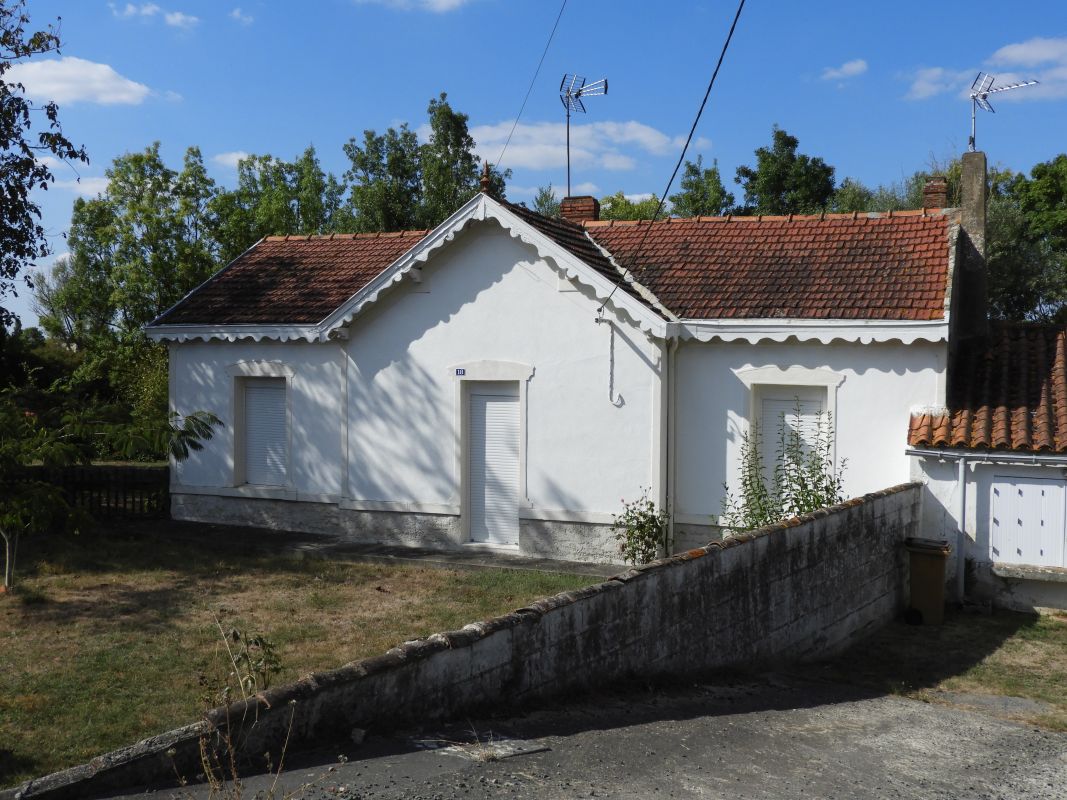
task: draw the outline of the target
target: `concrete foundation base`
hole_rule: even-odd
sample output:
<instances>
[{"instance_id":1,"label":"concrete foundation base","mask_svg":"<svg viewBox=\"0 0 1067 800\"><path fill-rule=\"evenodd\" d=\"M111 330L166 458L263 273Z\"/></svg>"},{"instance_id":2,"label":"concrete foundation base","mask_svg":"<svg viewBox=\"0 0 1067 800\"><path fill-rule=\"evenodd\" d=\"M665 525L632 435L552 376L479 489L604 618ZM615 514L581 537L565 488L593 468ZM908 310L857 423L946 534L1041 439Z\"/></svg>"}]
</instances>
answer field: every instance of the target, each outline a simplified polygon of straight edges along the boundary
<instances>
[{"instance_id":1,"label":"concrete foundation base","mask_svg":"<svg viewBox=\"0 0 1067 800\"><path fill-rule=\"evenodd\" d=\"M245 526L323 534L340 537L345 541L443 549L453 549L467 544L459 515L387 511L361 511L338 508L337 504L194 494L172 494L171 499L171 516L178 520ZM620 552L611 525L592 523L520 519L519 554L594 563L621 563Z\"/></svg>"}]
</instances>

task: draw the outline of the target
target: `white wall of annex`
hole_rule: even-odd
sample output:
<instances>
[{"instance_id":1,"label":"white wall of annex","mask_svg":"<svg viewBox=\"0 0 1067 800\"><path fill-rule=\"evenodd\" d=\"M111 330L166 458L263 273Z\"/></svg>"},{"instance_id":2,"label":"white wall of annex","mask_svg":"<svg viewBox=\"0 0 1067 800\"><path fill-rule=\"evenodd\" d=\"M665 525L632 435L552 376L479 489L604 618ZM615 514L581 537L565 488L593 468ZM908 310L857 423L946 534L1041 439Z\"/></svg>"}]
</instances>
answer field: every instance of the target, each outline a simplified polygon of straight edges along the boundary
<instances>
[{"instance_id":1,"label":"white wall of annex","mask_svg":"<svg viewBox=\"0 0 1067 800\"><path fill-rule=\"evenodd\" d=\"M913 344L803 343L712 343L685 342L678 349L676 383L676 512L685 522L705 521L721 512L724 482L737 487L742 434L748 427L750 392L735 371L748 368L796 366L814 370L825 369L845 375L837 390L834 424L837 460L848 459L844 475L844 492L853 497L910 480L910 464L905 452L911 410L944 403L945 345L920 342Z\"/></svg>"},{"instance_id":2,"label":"white wall of annex","mask_svg":"<svg viewBox=\"0 0 1067 800\"><path fill-rule=\"evenodd\" d=\"M192 453L189 459L176 465L176 484L195 487L232 487L234 471L234 379L229 368L239 362L273 362L283 364L293 370L288 399L290 408L290 487L299 493L337 495L341 491L343 471L343 353L337 343L267 343L211 341L171 345L171 379L173 408L181 413L197 410L209 410L223 420L224 425L200 452Z\"/></svg>"},{"instance_id":3,"label":"white wall of annex","mask_svg":"<svg viewBox=\"0 0 1067 800\"><path fill-rule=\"evenodd\" d=\"M615 322L613 347L610 325L594 323L598 302L579 286L569 284L529 246L512 237L493 220L472 225L423 265L421 285L408 280L387 293L352 325L349 343L349 496L357 501L457 506L460 500L455 365L478 361L514 361L534 368L528 384L526 458L527 496L534 509L611 513L620 510L620 497L634 498L641 488L658 484L657 455L653 450L659 388L660 349L631 324Z\"/></svg>"}]
</instances>

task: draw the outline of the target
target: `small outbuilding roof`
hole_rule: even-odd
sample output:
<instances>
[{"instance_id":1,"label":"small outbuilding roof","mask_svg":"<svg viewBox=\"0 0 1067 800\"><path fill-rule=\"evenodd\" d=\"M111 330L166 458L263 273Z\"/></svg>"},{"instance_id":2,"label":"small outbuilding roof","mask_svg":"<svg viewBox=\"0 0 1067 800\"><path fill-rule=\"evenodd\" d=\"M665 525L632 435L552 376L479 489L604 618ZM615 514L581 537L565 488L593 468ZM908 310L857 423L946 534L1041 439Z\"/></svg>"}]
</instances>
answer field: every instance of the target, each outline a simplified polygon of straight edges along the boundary
<instances>
[{"instance_id":1,"label":"small outbuilding roof","mask_svg":"<svg viewBox=\"0 0 1067 800\"><path fill-rule=\"evenodd\" d=\"M952 388L947 410L912 414L909 430L909 446L922 447L1062 453L1067 452L1067 330L1064 326L1017 323L992 323L989 337L985 342L973 341L964 342L951 367Z\"/></svg>"}]
</instances>

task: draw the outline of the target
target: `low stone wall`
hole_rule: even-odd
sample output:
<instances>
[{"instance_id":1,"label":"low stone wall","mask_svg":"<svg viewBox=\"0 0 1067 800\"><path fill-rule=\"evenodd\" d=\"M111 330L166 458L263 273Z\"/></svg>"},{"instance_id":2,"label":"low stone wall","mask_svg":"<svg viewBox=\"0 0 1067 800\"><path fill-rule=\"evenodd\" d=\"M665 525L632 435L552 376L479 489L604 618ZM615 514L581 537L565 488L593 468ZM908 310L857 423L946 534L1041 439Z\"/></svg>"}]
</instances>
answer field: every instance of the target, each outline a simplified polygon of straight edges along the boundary
<instances>
[{"instance_id":1,"label":"low stone wall","mask_svg":"<svg viewBox=\"0 0 1067 800\"><path fill-rule=\"evenodd\" d=\"M401 645L380 656L321 673L209 714L206 721L25 785L21 797L77 798L112 787L140 785L199 772L199 739L229 729L245 754L274 753L274 763L291 724L291 745L347 734L354 728L380 730L405 722L455 717L633 677L674 676L816 658L838 651L886 622L903 607L907 583L902 539L918 533L922 487L914 482L627 571L603 583L548 598L507 615Z\"/></svg>"}]
</instances>

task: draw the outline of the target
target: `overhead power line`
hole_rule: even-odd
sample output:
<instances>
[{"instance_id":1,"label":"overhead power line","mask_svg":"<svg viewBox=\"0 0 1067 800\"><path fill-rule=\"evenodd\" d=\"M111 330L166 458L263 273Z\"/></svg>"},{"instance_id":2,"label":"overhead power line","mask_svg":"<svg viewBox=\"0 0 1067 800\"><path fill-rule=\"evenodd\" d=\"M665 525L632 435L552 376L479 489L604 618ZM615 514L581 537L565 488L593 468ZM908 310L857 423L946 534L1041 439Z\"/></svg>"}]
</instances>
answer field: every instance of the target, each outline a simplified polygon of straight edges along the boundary
<instances>
[{"instance_id":1,"label":"overhead power line","mask_svg":"<svg viewBox=\"0 0 1067 800\"><path fill-rule=\"evenodd\" d=\"M519 122L531 93L557 29L561 18L567 4L567 0L563 0L562 4L530 83L523 101L496 162L498 170L503 162L504 155Z\"/></svg>"},{"instance_id":2,"label":"overhead power line","mask_svg":"<svg viewBox=\"0 0 1067 800\"><path fill-rule=\"evenodd\" d=\"M736 27L745 4L745 0L740 0L732 23L716 64L705 93L677 162L652 218L649 222L637 248L629 260L629 264L623 270L624 275L630 273L641 253L654 224L663 209L667 197L684 159L705 108L735 31ZM602 312L620 285L624 276L620 276L611 292L601 305L599 311Z\"/></svg>"}]
</instances>

